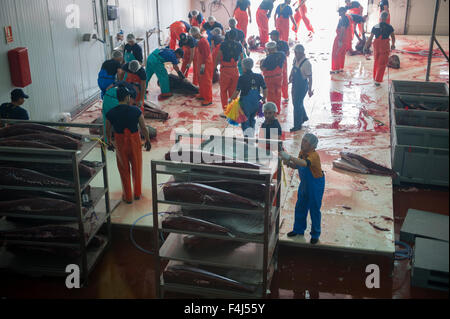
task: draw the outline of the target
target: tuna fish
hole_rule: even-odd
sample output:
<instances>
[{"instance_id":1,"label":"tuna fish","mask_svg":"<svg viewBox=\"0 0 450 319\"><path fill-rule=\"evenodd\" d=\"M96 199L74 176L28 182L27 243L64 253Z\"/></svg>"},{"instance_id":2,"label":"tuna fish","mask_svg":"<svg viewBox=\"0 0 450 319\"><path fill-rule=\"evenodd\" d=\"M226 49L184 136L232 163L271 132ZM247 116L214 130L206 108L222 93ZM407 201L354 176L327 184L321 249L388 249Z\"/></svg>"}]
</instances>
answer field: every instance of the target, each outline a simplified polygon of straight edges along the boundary
<instances>
[{"instance_id":1,"label":"tuna fish","mask_svg":"<svg viewBox=\"0 0 450 319\"><path fill-rule=\"evenodd\" d=\"M333 162L334 167L358 173L367 174L386 176L396 177L397 173L391 169L387 168L356 154L345 152L340 152L341 159Z\"/></svg>"},{"instance_id":2,"label":"tuna fish","mask_svg":"<svg viewBox=\"0 0 450 319\"><path fill-rule=\"evenodd\" d=\"M12 139L7 138L9 139L1 140L0 141L0 147L14 147L27 148L48 149L58 150L61 148L56 147L46 144L38 142L32 141L24 141Z\"/></svg>"},{"instance_id":3,"label":"tuna fish","mask_svg":"<svg viewBox=\"0 0 450 319\"><path fill-rule=\"evenodd\" d=\"M18 230L4 231L0 231L0 238L7 240L20 240L29 241L52 242L79 242L79 232L76 224L72 225L50 225L34 227L28 227L22 228Z\"/></svg>"},{"instance_id":4,"label":"tuna fish","mask_svg":"<svg viewBox=\"0 0 450 319\"><path fill-rule=\"evenodd\" d=\"M21 124L17 124L11 125L5 128L0 129L0 138L10 137L15 136L32 134L43 133L47 133L65 136L78 140L82 140L82 135L60 130L56 129L46 126L38 124L30 123L25 123Z\"/></svg>"},{"instance_id":5,"label":"tuna fish","mask_svg":"<svg viewBox=\"0 0 450 319\"><path fill-rule=\"evenodd\" d=\"M37 142L65 149L73 150L77 150L81 148L81 143L77 140L67 136L54 134L50 133L38 133L34 134L30 134L20 135L2 139L2 141L14 140L15 141L26 141Z\"/></svg>"},{"instance_id":6,"label":"tuna fish","mask_svg":"<svg viewBox=\"0 0 450 319\"><path fill-rule=\"evenodd\" d=\"M51 176L58 177L68 177L69 180L73 180L73 169L71 165L61 164L38 163L36 162L31 163L21 162L17 162L13 163L9 162L0 162L0 167L6 167L25 168L30 169L34 171L47 174ZM87 178L91 178L95 173L95 169L85 164L88 162L83 162L79 164L79 173L80 177Z\"/></svg>"},{"instance_id":7,"label":"tuna fish","mask_svg":"<svg viewBox=\"0 0 450 319\"><path fill-rule=\"evenodd\" d=\"M164 185L163 190L165 199L169 201L179 201L196 204L230 207L245 209L252 209L259 208L262 206L256 202L250 200L243 197L217 188L195 183L172 183Z\"/></svg>"},{"instance_id":8,"label":"tuna fish","mask_svg":"<svg viewBox=\"0 0 450 319\"><path fill-rule=\"evenodd\" d=\"M74 187L73 181L71 182L40 173L31 170L8 167L0 167L0 185L11 186L39 187L71 188Z\"/></svg>"},{"instance_id":9,"label":"tuna fish","mask_svg":"<svg viewBox=\"0 0 450 319\"><path fill-rule=\"evenodd\" d=\"M184 216L169 216L162 222L162 226L165 228L177 230L183 230L195 232L201 232L226 236L230 236L230 230L226 228L219 225L208 222L200 219Z\"/></svg>"},{"instance_id":10,"label":"tuna fish","mask_svg":"<svg viewBox=\"0 0 450 319\"><path fill-rule=\"evenodd\" d=\"M149 105L148 103L144 103L144 117L147 119L156 119L161 120L165 122L169 118L169 114L159 109Z\"/></svg>"},{"instance_id":11,"label":"tuna fish","mask_svg":"<svg viewBox=\"0 0 450 319\"><path fill-rule=\"evenodd\" d=\"M230 289L236 291L251 293L255 292L256 288L257 287L244 284L229 278L204 270L196 267L183 264L178 264L174 265L169 265L164 272L164 282L190 285L194 285L205 288L226 289Z\"/></svg>"},{"instance_id":12,"label":"tuna fish","mask_svg":"<svg viewBox=\"0 0 450 319\"><path fill-rule=\"evenodd\" d=\"M169 74L170 87L171 91L175 94L186 95L195 95L199 93L199 89L198 87L193 85L189 80L185 79L180 79L179 77L172 74Z\"/></svg>"},{"instance_id":13,"label":"tuna fish","mask_svg":"<svg viewBox=\"0 0 450 319\"><path fill-rule=\"evenodd\" d=\"M77 212L77 208L75 204L67 201L48 198L37 197L31 198L18 200L6 201L0 201L0 211L3 213L11 213L24 214L35 215L58 216L75 216Z\"/></svg>"}]
</instances>

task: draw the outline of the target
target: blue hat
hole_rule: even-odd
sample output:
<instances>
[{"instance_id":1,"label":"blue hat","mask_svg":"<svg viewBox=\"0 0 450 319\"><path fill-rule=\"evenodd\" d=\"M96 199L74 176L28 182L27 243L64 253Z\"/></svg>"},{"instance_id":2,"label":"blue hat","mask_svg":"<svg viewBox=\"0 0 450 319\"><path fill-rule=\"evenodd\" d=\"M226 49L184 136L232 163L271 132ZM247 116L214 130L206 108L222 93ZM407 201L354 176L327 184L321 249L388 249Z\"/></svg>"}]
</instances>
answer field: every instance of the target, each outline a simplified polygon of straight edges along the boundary
<instances>
[{"instance_id":1,"label":"blue hat","mask_svg":"<svg viewBox=\"0 0 450 319\"><path fill-rule=\"evenodd\" d=\"M30 96L26 95L22 89L14 89L11 93L11 100L15 101L21 98L23 98L28 99L29 97Z\"/></svg>"}]
</instances>

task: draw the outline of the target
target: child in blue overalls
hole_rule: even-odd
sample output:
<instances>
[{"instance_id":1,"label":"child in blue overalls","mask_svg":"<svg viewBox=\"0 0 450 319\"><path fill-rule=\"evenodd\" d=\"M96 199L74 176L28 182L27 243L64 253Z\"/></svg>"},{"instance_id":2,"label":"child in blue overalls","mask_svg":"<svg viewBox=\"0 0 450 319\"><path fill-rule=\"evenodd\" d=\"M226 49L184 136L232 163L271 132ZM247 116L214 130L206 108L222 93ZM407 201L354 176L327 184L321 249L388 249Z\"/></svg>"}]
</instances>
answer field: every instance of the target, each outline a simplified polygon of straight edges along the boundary
<instances>
[{"instance_id":1,"label":"child in blue overalls","mask_svg":"<svg viewBox=\"0 0 450 319\"><path fill-rule=\"evenodd\" d=\"M298 169L301 182L298 191L298 200L295 209L295 221L293 231L287 234L288 237L294 237L298 235L303 236L307 226L307 220L308 210L310 213L312 222L311 231L311 244L317 244L321 233L321 210L322 202L325 186L325 176L321 168L320 158L316 150L318 143L318 138L312 134L307 134L303 137L299 159L291 156L285 152L280 153L282 159L285 164L292 168Z\"/></svg>"}]
</instances>

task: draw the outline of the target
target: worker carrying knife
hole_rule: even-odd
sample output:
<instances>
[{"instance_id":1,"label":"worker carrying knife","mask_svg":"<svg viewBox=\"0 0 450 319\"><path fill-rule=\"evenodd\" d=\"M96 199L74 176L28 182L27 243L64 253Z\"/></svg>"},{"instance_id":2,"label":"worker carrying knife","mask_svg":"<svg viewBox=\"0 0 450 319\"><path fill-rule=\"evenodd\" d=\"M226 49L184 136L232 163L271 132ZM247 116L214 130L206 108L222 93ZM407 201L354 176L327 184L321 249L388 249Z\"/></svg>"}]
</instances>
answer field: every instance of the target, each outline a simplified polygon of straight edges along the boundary
<instances>
[{"instance_id":1,"label":"worker carrying knife","mask_svg":"<svg viewBox=\"0 0 450 319\"><path fill-rule=\"evenodd\" d=\"M316 150L318 143L318 138L312 134L305 134L302 141L301 147L301 151L298 158L292 156L285 152L280 152L280 156L284 164L294 169L298 169L301 182L298 189L298 200L295 209L295 219L293 231L287 234L288 237L303 236L307 226L308 211L310 212L312 224L311 229L311 244L317 244L321 234L321 209L325 186L325 176L322 170L320 158Z\"/></svg>"},{"instance_id":2,"label":"worker carrying knife","mask_svg":"<svg viewBox=\"0 0 450 319\"><path fill-rule=\"evenodd\" d=\"M139 127L144 136L146 152L151 150L151 144L149 134L145 124L144 116L139 108L130 105L131 97L131 93L126 87L122 86L117 89L117 98L120 104L116 107L110 110L106 115L106 132L109 144L108 150L116 151L117 164L122 183L123 193L123 200L128 204L132 204L133 200L130 171L130 166L133 182L134 200L140 200L142 195L142 147ZM114 132L114 143L112 138L113 130Z\"/></svg>"},{"instance_id":3,"label":"worker carrying knife","mask_svg":"<svg viewBox=\"0 0 450 319\"><path fill-rule=\"evenodd\" d=\"M183 49L179 48L176 50L169 49L157 49L152 52L148 58L147 63L146 71L147 75L146 82L147 88L149 82L155 73L157 77L161 88L161 93L158 97L158 100L161 101L169 98L174 95L170 91L170 83L168 73L165 67L165 63L170 62L173 64L173 68L181 79L185 78L184 74L181 71L178 66L180 62L179 60L184 57L184 53Z\"/></svg>"}]
</instances>

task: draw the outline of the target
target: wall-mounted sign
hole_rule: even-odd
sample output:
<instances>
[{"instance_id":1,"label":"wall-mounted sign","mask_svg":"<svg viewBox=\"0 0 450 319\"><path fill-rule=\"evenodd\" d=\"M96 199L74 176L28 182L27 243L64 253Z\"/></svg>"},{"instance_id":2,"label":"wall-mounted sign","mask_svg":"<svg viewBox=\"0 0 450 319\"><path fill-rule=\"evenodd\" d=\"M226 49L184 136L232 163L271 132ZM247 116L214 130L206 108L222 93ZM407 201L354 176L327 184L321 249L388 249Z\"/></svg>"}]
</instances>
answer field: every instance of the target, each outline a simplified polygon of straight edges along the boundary
<instances>
[{"instance_id":1,"label":"wall-mounted sign","mask_svg":"<svg viewBox=\"0 0 450 319\"><path fill-rule=\"evenodd\" d=\"M13 42L12 28L11 26L7 26L6 28L5 26L5 33L6 43L8 44Z\"/></svg>"}]
</instances>

